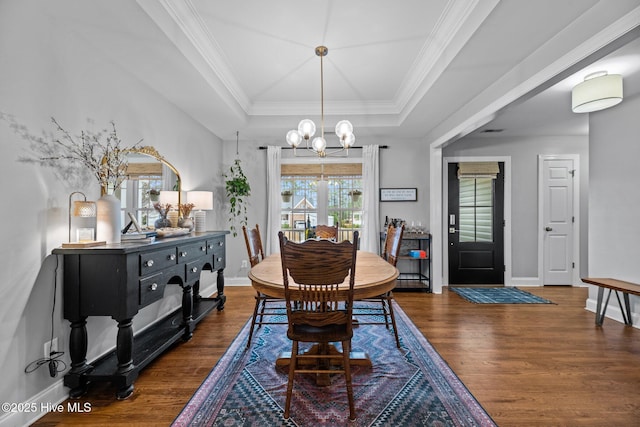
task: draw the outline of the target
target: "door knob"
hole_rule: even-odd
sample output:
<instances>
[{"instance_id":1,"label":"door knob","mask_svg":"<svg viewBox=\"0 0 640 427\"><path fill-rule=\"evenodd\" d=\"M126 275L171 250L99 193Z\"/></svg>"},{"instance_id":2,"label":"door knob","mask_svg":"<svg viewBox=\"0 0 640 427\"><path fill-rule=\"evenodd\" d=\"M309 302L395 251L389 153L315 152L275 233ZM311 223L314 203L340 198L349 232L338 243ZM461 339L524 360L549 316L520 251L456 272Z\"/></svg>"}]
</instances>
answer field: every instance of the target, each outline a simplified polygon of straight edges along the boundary
<instances>
[{"instance_id":1,"label":"door knob","mask_svg":"<svg viewBox=\"0 0 640 427\"><path fill-rule=\"evenodd\" d=\"M546 228L545 226L545 231L552 231L553 229L551 227L547 226Z\"/></svg>"}]
</instances>

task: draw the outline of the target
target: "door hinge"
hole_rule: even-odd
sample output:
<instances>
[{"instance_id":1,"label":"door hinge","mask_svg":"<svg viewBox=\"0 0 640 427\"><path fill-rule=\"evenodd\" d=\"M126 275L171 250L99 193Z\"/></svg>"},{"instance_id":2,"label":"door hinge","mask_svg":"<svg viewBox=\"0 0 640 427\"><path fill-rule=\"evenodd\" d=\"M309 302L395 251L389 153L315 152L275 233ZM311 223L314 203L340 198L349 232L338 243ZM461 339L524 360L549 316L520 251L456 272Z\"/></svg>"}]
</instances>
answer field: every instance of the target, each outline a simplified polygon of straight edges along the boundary
<instances>
[{"instance_id":1,"label":"door hinge","mask_svg":"<svg viewBox=\"0 0 640 427\"><path fill-rule=\"evenodd\" d=\"M575 169L573 170L571 170L570 173L572 177L575 177Z\"/></svg>"},{"instance_id":2,"label":"door hinge","mask_svg":"<svg viewBox=\"0 0 640 427\"><path fill-rule=\"evenodd\" d=\"M572 269L575 269L575 262L572 262Z\"/></svg>"},{"instance_id":3,"label":"door hinge","mask_svg":"<svg viewBox=\"0 0 640 427\"><path fill-rule=\"evenodd\" d=\"M572 223L575 223L575 218L576 217L572 216Z\"/></svg>"}]
</instances>

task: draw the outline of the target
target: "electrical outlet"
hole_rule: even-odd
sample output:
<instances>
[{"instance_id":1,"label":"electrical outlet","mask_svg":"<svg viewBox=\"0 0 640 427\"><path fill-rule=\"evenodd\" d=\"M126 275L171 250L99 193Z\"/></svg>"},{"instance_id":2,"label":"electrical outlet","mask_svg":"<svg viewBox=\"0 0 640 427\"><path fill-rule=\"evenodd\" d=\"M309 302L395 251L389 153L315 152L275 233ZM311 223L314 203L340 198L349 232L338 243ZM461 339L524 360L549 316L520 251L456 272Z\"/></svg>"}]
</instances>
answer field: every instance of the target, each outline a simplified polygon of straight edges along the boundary
<instances>
[{"instance_id":1,"label":"electrical outlet","mask_svg":"<svg viewBox=\"0 0 640 427\"><path fill-rule=\"evenodd\" d=\"M51 352L54 352L58 350L58 338L56 337L57 338L53 338L53 340L49 341L44 344L44 357L49 359Z\"/></svg>"},{"instance_id":2,"label":"electrical outlet","mask_svg":"<svg viewBox=\"0 0 640 427\"><path fill-rule=\"evenodd\" d=\"M247 260L242 260L241 263L241 268L248 268L248 264Z\"/></svg>"}]
</instances>

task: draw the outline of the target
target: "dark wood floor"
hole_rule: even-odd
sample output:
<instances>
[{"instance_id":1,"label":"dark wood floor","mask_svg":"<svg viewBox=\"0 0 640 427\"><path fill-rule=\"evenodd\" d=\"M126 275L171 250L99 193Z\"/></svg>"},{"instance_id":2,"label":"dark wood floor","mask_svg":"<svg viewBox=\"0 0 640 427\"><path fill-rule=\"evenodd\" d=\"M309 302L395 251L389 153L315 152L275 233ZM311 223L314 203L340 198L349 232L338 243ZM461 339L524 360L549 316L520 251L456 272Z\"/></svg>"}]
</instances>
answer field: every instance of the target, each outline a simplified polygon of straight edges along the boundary
<instances>
[{"instance_id":1,"label":"dark wood floor","mask_svg":"<svg viewBox=\"0 0 640 427\"><path fill-rule=\"evenodd\" d=\"M587 288L546 287L526 289L557 304L551 305L481 305L469 303L446 290L440 295L411 292L396 292L396 300L492 417L501 426L635 426L640 424L640 331L607 318L602 328L594 326L594 313L584 310ZM132 397L125 401L116 401L111 386L94 384L81 402L91 402L91 414L49 414L37 421L36 426L88 425L95 426L156 426L169 425L180 411L247 320L252 310L253 292L250 287L228 287L226 310L212 314L198 327L191 341L177 345L142 372Z\"/></svg>"}]
</instances>

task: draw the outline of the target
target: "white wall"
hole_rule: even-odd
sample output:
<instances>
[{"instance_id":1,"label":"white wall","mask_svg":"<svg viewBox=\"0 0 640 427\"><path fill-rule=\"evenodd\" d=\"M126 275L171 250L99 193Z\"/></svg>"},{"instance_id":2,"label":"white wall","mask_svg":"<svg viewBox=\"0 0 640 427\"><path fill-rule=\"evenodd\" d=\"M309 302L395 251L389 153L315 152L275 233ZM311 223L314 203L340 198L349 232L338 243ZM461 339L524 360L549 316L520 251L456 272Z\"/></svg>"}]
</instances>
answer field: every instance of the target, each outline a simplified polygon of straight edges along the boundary
<instances>
[{"instance_id":1,"label":"white wall","mask_svg":"<svg viewBox=\"0 0 640 427\"><path fill-rule=\"evenodd\" d=\"M640 159L640 122L638 118L640 103L639 87L631 87L629 81L625 81L625 94L637 94L625 97L622 103L612 108L595 113L590 113L590 186L589 209L589 267L588 276L593 277L611 277L640 284L640 269L638 268L640 256L640 223L638 219L640 212L640 177L638 173L638 159ZM640 324L640 299L631 295L633 324ZM621 320L618 305L615 298L611 298L607 314ZM597 295L597 287L590 287L588 307L594 309Z\"/></svg>"},{"instance_id":2,"label":"white wall","mask_svg":"<svg viewBox=\"0 0 640 427\"><path fill-rule=\"evenodd\" d=\"M430 195L429 188L429 147L423 141L410 139L404 139L388 142L377 142L381 145L387 144L390 148L380 150L380 187L385 188L417 188L417 202L380 202L380 209L381 227L383 224L385 216L392 218L400 218L409 222L414 221L421 221L423 225L428 228L430 218L429 211L429 201Z\"/></svg>"},{"instance_id":3,"label":"white wall","mask_svg":"<svg viewBox=\"0 0 640 427\"><path fill-rule=\"evenodd\" d=\"M443 150L443 157L484 156L511 156L512 186L512 278L537 278L538 272L538 155L578 154L580 158L580 188L582 192L580 212L583 226L580 231L581 235L581 266L586 272L587 235L586 223L587 213L587 199L588 157L588 138L580 136L571 137L549 136L550 137L478 138L464 138L450 145Z\"/></svg>"},{"instance_id":4,"label":"white wall","mask_svg":"<svg viewBox=\"0 0 640 427\"><path fill-rule=\"evenodd\" d=\"M222 142L155 92L140 78L113 60L119 41L109 38L109 33L125 35L127 30L118 27L128 25L101 11L95 11L93 24L104 31L102 40L93 31L88 38L88 22L76 16L59 16L55 2L2 1L0 8L0 111L11 114L33 134L53 130L49 117L54 116L69 130L75 133L86 127L86 118L94 119L97 130L106 126L113 119L125 144L131 144L143 138L145 144L154 146L181 172L184 189L214 190L221 185ZM28 143L10 130L6 122L0 120L0 182L4 184L3 207L0 211L3 234L0 256L2 279L0 283L0 366L3 373L0 394L1 402L54 402L65 397L68 390L61 386L61 376L51 379L45 366L30 374L23 372L28 363L43 357L43 343L49 340L54 295L56 300L53 322L54 333L63 349L67 347L69 326L62 316L61 273L57 258L50 255L51 250L67 239L67 202L70 191L83 191L93 200L99 196L98 182L89 181L76 186L59 180L52 170L18 162ZM109 318L90 318L88 324L90 349L87 357L91 359L115 346L116 327ZM146 308L135 320L134 327L139 329L160 314L179 306L180 289L169 289L170 298ZM134 2L120 2L118 8L140 26L146 22ZM34 414L0 414L0 425L22 425ZM215 227L223 226L214 212L209 214L209 223ZM140 52L141 57L155 53ZM69 359L66 353L63 359L68 365ZM157 58L146 58L157 64Z\"/></svg>"}]
</instances>

